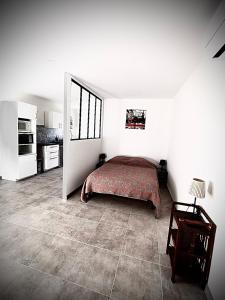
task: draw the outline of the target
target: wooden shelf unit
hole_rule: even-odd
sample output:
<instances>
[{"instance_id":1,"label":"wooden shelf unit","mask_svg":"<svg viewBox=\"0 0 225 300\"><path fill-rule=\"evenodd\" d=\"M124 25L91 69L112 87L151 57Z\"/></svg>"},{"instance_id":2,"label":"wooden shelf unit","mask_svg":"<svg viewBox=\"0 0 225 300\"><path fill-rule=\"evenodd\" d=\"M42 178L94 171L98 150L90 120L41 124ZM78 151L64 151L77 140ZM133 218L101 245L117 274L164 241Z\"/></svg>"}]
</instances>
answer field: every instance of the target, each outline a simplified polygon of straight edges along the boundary
<instances>
[{"instance_id":1,"label":"wooden shelf unit","mask_svg":"<svg viewBox=\"0 0 225 300\"><path fill-rule=\"evenodd\" d=\"M166 253L170 256L172 270L172 274L171 278L172 282L175 282L175 276L178 275L182 276L191 281L199 282L203 290L204 289L209 277L210 268L214 242L216 229L216 225L201 206L179 202L174 202L172 206L168 236ZM192 212L188 211L190 208Z\"/></svg>"}]
</instances>

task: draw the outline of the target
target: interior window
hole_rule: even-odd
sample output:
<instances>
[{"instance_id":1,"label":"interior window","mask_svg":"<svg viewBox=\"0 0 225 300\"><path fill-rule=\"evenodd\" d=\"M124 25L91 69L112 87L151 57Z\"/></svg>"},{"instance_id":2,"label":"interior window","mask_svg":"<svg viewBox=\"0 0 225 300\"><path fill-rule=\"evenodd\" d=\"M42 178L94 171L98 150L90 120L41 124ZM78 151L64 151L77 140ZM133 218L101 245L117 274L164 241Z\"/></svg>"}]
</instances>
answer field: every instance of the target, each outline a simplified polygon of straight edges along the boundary
<instances>
[{"instance_id":1,"label":"interior window","mask_svg":"<svg viewBox=\"0 0 225 300\"><path fill-rule=\"evenodd\" d=\"M92 94L90 97L90 106L89 123L89 138L93 138L95 137L94 133L95 121L95 98Z\"/></svg>"},{"instance_id":2,"label":"interior window","mask_svg":"<svg viewBox=\"0 0 225 300\"><path fill-rule=\"evenodd\" d=\"M87 139L88 133L88 119L89 101L89 94L86 90L82 89L82 93L81 110L81 122L80 135L80 139Z\"/></svg>"},{"instance_id":3,"label":"interior window","mask_svg":"<svg viewBox=\"0 0 225 300\"><path fill-rule=\"evenodd\" d=\"M80 86L76 85L77 84L72 84L71 87L71 103L70 126L70 135L71 139L79 139L79 124L80 106L80 96L81 90Z\"/></svg>"},{"instance_id":4,"label":"interior window","mask_svg":"<svg viewBox=\"0 0 225 300\"><path fill-rule=\"evenodd\" d=\"M95 138L99 138L100 136L101 125L100 127L101 120L101 101L98 99L96 99L96 113L95 128Z\"/></svg>"},{"instance_id":5,"label":"interior window","mask_svg":"<svg viewBox=\"0 0 225 300\"><path fill-rule=\"evenodd\" d=\"M88 91L86 87L82 87L79 83L72 79L71 84L71 99L70 130L71 140L88 139L97 139L101 137L101 120L102 100L98 98L90 91Z\"/></svg>"}]
</instances>

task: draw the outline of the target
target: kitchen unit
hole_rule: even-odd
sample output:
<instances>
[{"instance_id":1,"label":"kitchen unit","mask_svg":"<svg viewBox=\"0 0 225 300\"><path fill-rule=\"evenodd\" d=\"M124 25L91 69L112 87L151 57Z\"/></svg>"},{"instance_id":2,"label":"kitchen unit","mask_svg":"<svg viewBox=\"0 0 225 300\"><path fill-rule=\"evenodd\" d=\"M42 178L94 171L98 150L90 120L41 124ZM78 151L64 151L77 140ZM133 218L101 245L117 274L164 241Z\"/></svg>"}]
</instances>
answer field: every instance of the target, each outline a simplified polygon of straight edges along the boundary
<instances>
[{"instance_id":1,"label":"kitchen unit","mask_svg":"<svg viewBox=\"0 0 225 300\"><path fill-rule=\"evenodd\" d=\"M44 115L44 117L45 127L48 128L63 129L63 117L62 113L60 113L52 111L46 111Z\"/></svg>"},{"instance_id":2,"label":"kitchen unit","mask_svg":"<svg viewBox=\"0 0 225 300\"><path fill-rule=\"evenodd\" d=\"M46 142L40 143L40 140L37 144L37 171L38 173L42 173L56 167L63 167L63 143L61 139L60 141L56 142Z\"/></svg>"},{"instance_id":3,"label":"kitchen unit","mask_svg":"<svg viewBox=\"0 0 225 300\"><path fill-rule=\"evenodd\" d=\"M62 128L49 128L45 126L41 125L37 125L37 155L38 173L41 173L50 169L53 167L62 167L63 165L63 132ZM58 154L58 159L55 158L56 154ZM51 160L50 157L50 152L52 152L51 155ZM47 113L49 112L45 112L45 114Z\"/></svg>"},{"instance_id":4,"label":"kitchen unit","mask_svg":"<svg viewBox=\"0 0 225 300\"><path fill-rule=\"evenodd\" d=\"M57 145L47 145L43 146L43 170L45 171L59 166L59 145L55 144Z\"/></svg>"},{"instance_id":5,"label":"kitchen unit","mask_svg":"<svg viewBox=\"0 0 225 300\"><path fill-rule=\"evenodd\" d=\"M1 175L3 179L16 181L36 174L37 172L36 145L36 127L37 107L28 103L8 101L0 101L0 130L1 134L0 143L0 154Z\"/></svg>"}]
</instances>

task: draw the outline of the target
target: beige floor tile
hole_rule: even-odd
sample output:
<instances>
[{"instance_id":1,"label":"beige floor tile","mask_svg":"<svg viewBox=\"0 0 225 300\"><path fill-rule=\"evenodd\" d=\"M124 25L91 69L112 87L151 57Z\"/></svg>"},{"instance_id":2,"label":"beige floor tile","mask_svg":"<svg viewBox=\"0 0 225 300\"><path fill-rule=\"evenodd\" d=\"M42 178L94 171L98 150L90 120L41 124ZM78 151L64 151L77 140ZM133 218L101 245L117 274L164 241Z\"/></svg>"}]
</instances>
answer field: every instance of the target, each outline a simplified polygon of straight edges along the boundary
<instances>
[{"instance_id":1,"label":"beige floor tile","mask_svg":"<svg viewBox=\"0 0 225 300\"><path fill-rule=\"evenodd\" d=\"M106 250L89 246L88 246L75 257L72 268L68 274L67 273L66 279L90 289L101 293L105 295L109 296L111 291L119 257L118 255Z\"/></svg>"},{"instance_id":2,"label":"beige floor tile","mask_svg":"<svg viewBox=\"0 0 225 300\"><path fill-rule=\"evenodd\" d=\"M201 290L199 286L192 284L186 283L181 280L177 279L177 283L172 283L171 278L171 269L169 268L161 267L162 284L163 292L163 299L168 300L185 300L189 299L194 300L206 300L206 298L205 293Z\"/></svg>"},{"instance_id":3,"label":"beige floor tile","mask_svg":"<svg viewBox=\"0 0 225 300\"><path fill-rule=\"evenodd\" d=\"M157 230L158 246L160 255L161 254L165 254L166 252L167 241L168 237L168 233L169 227L165 225L161 225L159 226L158 224Z\"/></svg>"},{"instance_id":4,"label":"beige floor tile","mask_svg":"<svg viewBox=\"0 0 225 300\"><path fill-rule=\"evenodd\" d=\"M61 197L62 177L62 169L55 169L19 182L0 180L0 299L72 299L107 299L113 290L111 299L162 299L161 278L163 285L163 293L164 299L204 299L204 293L196 286L192 284L187 284L178 279L177 284L172 284L170 280L171 272L169 257L165 254L171 205L171 198L167 188L161 188L161 218L156 220L152 209L148 203L142 201L109 195L94 194L86 204L80 202L80 188L64 204ZM162 278L159 271L160 265L162 269Z\"/></svg>"},{"instance_id":5,"label":"beige floor tile","mask_svg":"<svg viewBox=\"0 0 225 300\"><path fill-rule=\"evenodd\" d=\"M124 212L122 212L118 210L109 209L105 209L105 211L102 217L101 221L124 227L126 227L128 226L129 214Z\"/></svg>"},{"instance_id":6,"label":"beige floor tile","mask_svg":"<svg viewBox=\"0 0 225 300\"><path fill-rule=\"evenodd\" d=\"M125 239L124 241L126 231L127 230L122 227L115 225L107 224L109 223L100 222L100 223L97 227L94 233L88 241L89 244L103 248L116 252L120 253L123 250L125 241Z\"/></svg>"},{"instance_id":7,"label":"beige floor tile","mask_svg":"<svg viewBox=\"0 0 225 300\"><path fill-rule=\"evenodd\" d=\"M113 210L117 210L125 213L130 214L132 210L132 205L133 199L131 199L123 197L111 195L112 196L107 195L109 196L108 208L111 208Z\"/></svg>"},{"instance_id":8,"label":"beige floor tile","mask_svg":"<svg viewBox=\"0 0 225 300\"><path fill-rule=\"evenodd\" d=\"M136 299L134 300L142 299L146 299L153 300L162 299L161 285L160 276L160 270L158 265L152 263L139 260L125 256L121 256L120 260L111 297L111 299L124 300Z\"/></svg>"},{"instance_id":9,"label":"beige floor tile","mask_svg":"<svg viewBox=\"0 0 225 300\"><path fill-rule=\"evenodd\" d=\"M128 230L126 234L125 245L125 250L124 254L130 256L148 261L156 263L160 263L159 262L158 243L157 238L155 235L146 235L143 233L131 230Z\"/></svg>"},{"instance_id":10,"label":"beige floor tile","mask_svg":"<svg viewBox=\"0 0 225 300\"><path fill-rule=\"evenodd\" d=\"M143 233L151 235L154 234L156 235L157 233L157 223L156 219L152 216L151 217L143 215L137 215L131 214L128 221L128 227L132 230Z\"/></svg>"},{"instance_id":11,"label":"beige floor tile","mask_svg":"<svg viewBox=\"0 0 225 300\"><path fill-rule=\"evenodd\" d=\"M107 299L107 297L82 287L76 285L70 282L67 282L58 277L59 278L46 274L42 273L36 270L28 268L22 265L8 262L6 263L0 261L1 268L4 268L4 276L0 277L0 294L1 300L7 299L24 300L41 300L46 299L51 300L55 299L64 300L102 300Z\"/></svg>"},{"instance_id":12,"label":"beige floor tile","mask_svg":"<svg viewBox=\"0 0 225 300\"><path fill-rule=\"evenodd\" d=\"M40 249L40 250L37 254L32 260L30 264L31 267L40 271L65 278L71 269L76 258L78 256L84 251L85 245L82 244L75 241L72 241L58 237L56 237L53 241L51 245L46 245Z\"/></svg>"},{"instance_id":13,"label":"beige floor tile","mask_svg":"<svg viewBox=\"0 0 225 300\"><path fill-rule=\"evenodd\" d=\"M78 217L83 218L94 221L100 221L103 215L105 210L101 207L97 207L89 205L82 204L80 210L77 215Z\"/></svg>"},{"instance_id":14,"label":"beige floor tile","mask_svg":"<svg viewBox=\"0 0 225 300\"><path fill-rule=\"evenodd\" d=\"M168 256L166 253L162 254L163 253L159 254L159 261L160 265L164 266L165 267L170 268L171 266L169 254Z\"/></svg>"},{"instance_id":15,"label":"beige floor tile","mask_svg":"<svg viewBox=\"0 0 225 300\"><path fill-rule=\"evenodd\" d=\"M34 257L38 254L41 249L45 247L51 247L53 238L51 235L45 234L41 232L23 227L11 224L7 224L7 229L1 229L0 250L0 255L2 259L9 259L13 261L22 263L23 264L29 265Z\"/></svg>"}]
</instances>

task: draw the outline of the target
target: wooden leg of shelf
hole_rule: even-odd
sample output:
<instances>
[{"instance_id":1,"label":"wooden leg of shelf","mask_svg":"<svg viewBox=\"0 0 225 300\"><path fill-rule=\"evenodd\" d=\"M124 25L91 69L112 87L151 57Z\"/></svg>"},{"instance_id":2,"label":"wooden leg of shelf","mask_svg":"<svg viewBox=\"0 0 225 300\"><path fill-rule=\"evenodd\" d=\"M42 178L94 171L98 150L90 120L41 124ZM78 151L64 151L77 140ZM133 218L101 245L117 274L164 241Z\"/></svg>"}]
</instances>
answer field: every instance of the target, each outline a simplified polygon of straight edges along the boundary
<instances>
[{"instance_id":1,"label":"wooden leg of shelf","mask_svg":"<svg viewBox=\"0 0 225 300\"><path fill-rule=\"evenodd\" d=\"M167 242L166 251L167 256L169 252L168 248L169 250L170 235L171 237L170 231L169 229Z\"/></svg>"},{"instance_id":2,"label":"wooden leg of shelf","mask_svg":"<svg viewBox=\"0 0 225 300\"><path fill-rule=\"evenodd\" d=\"M172 268L172 273L171 280L174 284L175 282L175 268L176 270L175 265L176 265L174 261L173 262L171 266Z\"/></svg>"},{"instance_id":3,"label":"wooden leg of shelf","mask_svg":"<svg viewBox=\"0 0 225 300\"><path fill-rule=\"evenodd\" d=\"M166 253L168 256L168 239L167 242L166 249Z\"/></svg>"},{"instance_id":4,"label":"wooden leg of shelf","mask_svg":"<svg viewBox=\"0 0 225 300\"><path fill-rule=\"evenodd\" d=\"M201 285L202 290L204 290L207 282L204 280L202 280Z\"/></svg>"}]
</instances>

